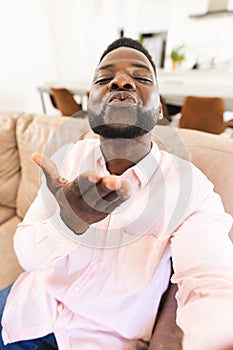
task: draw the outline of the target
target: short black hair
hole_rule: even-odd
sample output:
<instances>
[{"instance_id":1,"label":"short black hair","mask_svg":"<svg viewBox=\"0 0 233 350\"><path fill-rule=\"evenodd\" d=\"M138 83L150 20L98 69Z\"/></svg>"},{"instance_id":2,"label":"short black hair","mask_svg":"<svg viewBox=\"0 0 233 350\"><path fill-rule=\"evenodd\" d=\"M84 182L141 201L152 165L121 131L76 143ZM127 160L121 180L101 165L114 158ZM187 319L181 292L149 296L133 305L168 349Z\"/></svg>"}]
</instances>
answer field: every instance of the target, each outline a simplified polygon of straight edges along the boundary
<instances>
[{"instance_id":1,"label":"short black hair","mask_svg":"<svg viewBox=\"0 0 233 350\"><path fill-rule=\"evenodd\" d=\"M121 37L112 42L106 49L103 53L99 61L100 63L104 57L110 52L122 46L132 48L142 52L148 59L150 62L154 70L154 71L156 75L156 69L155 64L151 55L147 49L137 40L131 39L133 38Z\"/></svg>"}]
</instances>

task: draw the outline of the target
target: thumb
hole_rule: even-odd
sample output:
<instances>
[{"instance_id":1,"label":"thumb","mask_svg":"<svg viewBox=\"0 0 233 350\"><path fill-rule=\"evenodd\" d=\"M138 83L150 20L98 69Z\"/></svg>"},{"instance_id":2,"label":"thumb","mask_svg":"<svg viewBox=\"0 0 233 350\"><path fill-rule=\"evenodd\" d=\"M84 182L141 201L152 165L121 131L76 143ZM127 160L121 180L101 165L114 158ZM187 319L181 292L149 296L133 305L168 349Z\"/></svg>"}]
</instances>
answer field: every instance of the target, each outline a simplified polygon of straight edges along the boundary
<instances>
[{"instance_id":1,"label":"thumb","mask_svg":"<svg viewBox=\"0 0 233 350\"><path fill-rule=\"evenodd\" d=\"M52 187L58 187L63 186L69 182L60 176L57 168L54 162L47 156L37 152L36 152L32 154L32 160L39 166L40 166L44 173L46 177L47 182L50 189L51 191Z\"/></svg>"}]
</instances>

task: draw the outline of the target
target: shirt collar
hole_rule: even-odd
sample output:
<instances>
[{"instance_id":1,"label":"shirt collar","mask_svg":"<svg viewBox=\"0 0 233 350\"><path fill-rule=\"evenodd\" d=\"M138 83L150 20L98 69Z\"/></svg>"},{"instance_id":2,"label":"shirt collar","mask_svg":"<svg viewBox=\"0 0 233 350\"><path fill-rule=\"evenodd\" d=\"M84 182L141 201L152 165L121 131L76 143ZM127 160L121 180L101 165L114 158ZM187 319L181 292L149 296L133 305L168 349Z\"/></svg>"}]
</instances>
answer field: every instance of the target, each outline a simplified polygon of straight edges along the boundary
<instances>
[{"instance_id":1,"label":"shirt collar","mask_svg":"<svg viewBox=\"0 0 233 350\"><path fill-rule=\"evenodd\" d=\"M134 176L139 180L140 187L143 188L147 184L159 165L160 159L160 152L158 147L156 143L152 141L152 146L150 152L141 160L135 165L125 171L121 176L122 178L126 178ZM97 171L103 176L110 175L110 174L106 167L105 160L103 155L99 144L95 149L95 156Z\"/></svg>"},{"instance_id":2,"label":"shirt collar","mask_svg":"<svg viewBox=\"0 0 233 350\"><path fill-rule=\"evenodd\" d=\"M141 185L141 189L142 188L147 184L158 167L159 166L160 158L160 152L156 143L152 141L152 144L151 151L140 161L133 167L131 169L133 170L140 181Z\"/></svg>"}]
</instances>

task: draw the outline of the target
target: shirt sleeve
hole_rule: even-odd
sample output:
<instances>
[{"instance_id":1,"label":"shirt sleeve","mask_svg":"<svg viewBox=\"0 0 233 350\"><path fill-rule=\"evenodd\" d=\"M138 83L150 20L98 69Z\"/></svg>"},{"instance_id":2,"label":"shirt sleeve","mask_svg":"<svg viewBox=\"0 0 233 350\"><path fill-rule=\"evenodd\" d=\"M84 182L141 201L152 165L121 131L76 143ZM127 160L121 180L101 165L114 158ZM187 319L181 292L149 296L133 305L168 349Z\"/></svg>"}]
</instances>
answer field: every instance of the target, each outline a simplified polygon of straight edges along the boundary
<instances>
[{"instance_id":1,"label":"shirt sleeve","mask_svg":"<svg viewBox=\"0 0 233 350\"><path fill-rule=\"evenodd\" d=\"M178 305L177 314L177 323L184 332L183 346L183 350L220 350L227 346L233 345L233 246L228 234L232 225L232 217L225 212L219 195L213 191L213 187L206 177L202 176L198 173L195 179L197 184L194 190L193 197L191 203L192 210L174 234L171 240L171 247L174 270L175 271L171 281L178 284L178 291L176 296Z\"/></svg>"},{"instance_id":2,"label":"shirt sleeve","mask_svg":"<svg viewBox=\"0 0 233 350\"><path fill-rule=\"evenodd\" d=\"M77 235L65 225L60 216L60 209L56 200L46 185L45 177L43 175L40 189L37 196L27 212L22 223L19 224L14 237L14 249L20 264L26 271L41 270L49 268L59 260L70 254L75 249L79 246L79 236ZM60 149L52 158L55 162L58 168L59 173L61 173L62 169L63 160L69 145ZM91 228L86 231L88 233L91 229ZM63 173L66 178L66 173Z\"/></svg>"},{"instance_id":3,"label":"shirt sleeve","mask_svg":"<svg viewBox=\"0 0 233 350\"><path fill-rule=\"evenodd\" d=\"M79 248L80 237L88 233L92 233L94 227L90 227L83 235L77 235L65 225L60 216L60 209L56 200L48 188L46 184L45 176L42 176L40 189L34 201L31 205L24 218L23 222L19 224L14 237L14 249L20 264L26 271L41 270L49 268L59 260L70 254L73 250ZM80 159L79 155L83 153L83 144L81 141L81 148L74 144L69 144L65 145L55 152L51 158L55 163L59 173L67 179L71 181L70 170L73 164L72 159ZM72 171L78 175L78 162L75 162L76 167Z\"/></svg>"},{"instance_id":4,"label":"shirt sleeve","mask_svg":"<svg viewBox=\"0 0 233 350\"><path fill-rule=\"evenodd\" d=\"M60 217L60 211L55 199L50 198L50 204L48 201L49 193L46 198L48 202L46 202L41 191L39 191L38 195L30 207L22 223L19 224L14 237L14 248L19 262L24 269L28 271L45 269L50 267L54 263L67 255L79 245L76 239L77 235L66 226ZM50 205L54 202L52 206Z\"/></svg>"}]
</instances>

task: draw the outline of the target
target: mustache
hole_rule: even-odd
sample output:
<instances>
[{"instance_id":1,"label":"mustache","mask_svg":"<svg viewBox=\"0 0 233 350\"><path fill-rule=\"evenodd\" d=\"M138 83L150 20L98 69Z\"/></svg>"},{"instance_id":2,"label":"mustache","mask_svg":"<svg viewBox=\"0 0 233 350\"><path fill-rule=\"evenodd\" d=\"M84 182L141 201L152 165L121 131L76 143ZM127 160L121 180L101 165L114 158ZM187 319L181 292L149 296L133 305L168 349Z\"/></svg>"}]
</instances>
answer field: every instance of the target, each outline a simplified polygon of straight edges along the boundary
<instances>
[{"instance_id":1,"label":"mustache","mask_svg":"<svg viewBox=\"0 0 233 350\"><path fill-rule=\"evenodd\" d=\"M115 99L117 99L121 101L128 100L132 101L132 103L136 104L138 103L136 98L131 92L127 91L117 91L119 92L112 93L108 100L106 102L107 104L111 102Z\"/></svg>"},{"instance_id":2,"label":"mustache","mask_svg":"<svg viewBox=\"0 0 233 350\"><path fill-rule=\"evenodd\" d=\"M135 114L135 121L134 126L139 127L146 127L148 121L148 117L158 120L158 119L161 114L161 106L154 108L145 108L144 106L137 104L125 104L123 103L118 106L113 106L105 102L104 104L88 107L87 112L89 119L92 123L92 127L98 127L96 126L106 125L104 117L108 114L114 114L116 111L119 115L119 112L126 115ZM107 124L109 125L114 124L119 122L116 117L116 121ZM129 126L133 124L126 123L121 120L121 124L124 124Z\"/></svg>"}]
</instances>

